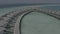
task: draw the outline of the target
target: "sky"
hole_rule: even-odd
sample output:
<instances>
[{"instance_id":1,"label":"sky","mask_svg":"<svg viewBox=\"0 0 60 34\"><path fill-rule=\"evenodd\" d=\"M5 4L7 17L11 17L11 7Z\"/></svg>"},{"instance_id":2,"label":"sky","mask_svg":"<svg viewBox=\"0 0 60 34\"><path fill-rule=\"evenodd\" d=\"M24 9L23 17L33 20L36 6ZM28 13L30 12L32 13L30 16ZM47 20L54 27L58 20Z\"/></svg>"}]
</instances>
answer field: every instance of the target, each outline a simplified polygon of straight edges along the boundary
<instances>
[{"instance_id":1,"label":"sky","mask_svg":"<svg viewBox=\"0 0 60 34\"><path fill-rule=\"evenodd\" d=\"M0 0L0 5L3 4L17 4L20 3L18 4L25 3L60 3L60 0Z\"/></svg>"}]
</instances>

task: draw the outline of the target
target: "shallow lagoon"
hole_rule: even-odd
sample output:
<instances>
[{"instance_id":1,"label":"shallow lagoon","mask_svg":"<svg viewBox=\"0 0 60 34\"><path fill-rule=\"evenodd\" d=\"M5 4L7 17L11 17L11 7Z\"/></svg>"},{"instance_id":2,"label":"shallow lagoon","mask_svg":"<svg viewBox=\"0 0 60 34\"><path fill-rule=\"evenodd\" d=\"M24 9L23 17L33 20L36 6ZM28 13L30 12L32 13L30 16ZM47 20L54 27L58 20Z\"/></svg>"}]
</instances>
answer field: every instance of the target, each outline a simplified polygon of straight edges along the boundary
<instances>
[{"instance_id":1,"label":"shallow lagoon","mask_svg":"<svg viewBox=\"0 0 60 34\"><path fill-rule=\"evenodd\" d=\"M21 30L22 34L60 34L60 20L57 19L48 15L41 13L35 12L33 12L29 14L24 17L22 21L22 27L21 29L22 31Z\"/></svg>"}]
</instances>

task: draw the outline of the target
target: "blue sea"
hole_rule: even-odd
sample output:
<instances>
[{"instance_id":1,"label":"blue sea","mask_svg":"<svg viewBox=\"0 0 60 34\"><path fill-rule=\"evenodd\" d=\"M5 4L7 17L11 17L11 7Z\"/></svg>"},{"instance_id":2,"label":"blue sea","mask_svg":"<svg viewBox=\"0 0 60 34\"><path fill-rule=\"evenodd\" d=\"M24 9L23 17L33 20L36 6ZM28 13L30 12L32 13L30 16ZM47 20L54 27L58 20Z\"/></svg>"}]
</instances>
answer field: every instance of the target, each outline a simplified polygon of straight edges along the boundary
<instances>
[{"instance_id":1,"label":"blue sea","mask_svg":"<svg viewBox=\"0 0 60 34\"><path fill-rule=\"evenodd\" d=\"M52 17L45 14L33 12L33 13L28 14L30 15L25 16L25 19L24 17L23 22L25 25L22 24L23 28L22 29L23 34L25 32L29 32L26 34L30 34L28 33L32 34L30 33L35 34L40 34L38 33L45 34L59 34L60 33L60 29L59 26L60 28L59 22L60 24L60 20L57 19ZM35 4L37 5L33 4L29 4L25 5L26 4L22 4L20 5L8 5L0 6L0 16L1 16L9 12L15 11L15 10L24 8L28 7L33 6L40 8L50 9L53 10L60 11L60 5L58 4ZM36 31L41 30L38 32ZM39 28L38 29L38 30L35 29ZM44 32L39 32L42 31ZM42 25L42 23L43 23L43 24ZM45 25L45 23L46 23L46 24ZM50 24L51 23L53 24ZM25 28L25 26L26 26L26 27ZM28 26L28 27L27 28L27 26ZM32 26L32 27L31 28L31 26ZM35 28L35 26L36 26L36 27ZM32 31L33 31L34 32L32 32ZM52 33L52 31L53 31L53 32Z\"/></svg>"},{"instance_id":2,"label":"blue sea","mask_svg":"<svg viewBox=\"0 0 60 34\"><path fill-rule=\"evenodd\" d=\"M50 9L53 10L60 11L60 5L58 4L35 4L37 5L33 4L28 5L30 4L28 4L24 5L26 4L23 4L19 5L10 5L0 6L0 16L12 11L15 11L17 9L21 9L23 6L23 8L29 6L38 6L40 8Z\"/></svg>"},{"instance_id":3,"label":"blue sea","mask_svg":"<svg viewBox=\"0 0 60 34\"><path fill-rule=\"evenodd\" d=\"M60 11L60 6L44 6L43 8L49 9L52 10Z\"/></svg>"}]
</instances>

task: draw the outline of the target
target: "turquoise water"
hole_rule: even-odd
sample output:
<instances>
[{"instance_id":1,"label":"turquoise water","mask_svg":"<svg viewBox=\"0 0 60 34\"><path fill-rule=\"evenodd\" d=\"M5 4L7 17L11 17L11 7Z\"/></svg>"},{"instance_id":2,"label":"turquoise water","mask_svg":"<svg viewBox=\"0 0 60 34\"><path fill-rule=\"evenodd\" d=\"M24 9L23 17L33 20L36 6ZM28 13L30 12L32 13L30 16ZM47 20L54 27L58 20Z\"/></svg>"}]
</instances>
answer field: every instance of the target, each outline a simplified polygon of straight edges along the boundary
<instances>
[{"instance_id":1,"label":"turquoise water","mask_svg":"<svg viewBox=\"0 0 60 34\"><path fill-rule=\"evenodd\" d=\"M60 20L59 20L55 18L42 13L34 12L30 13L29 15L25 16L22 22L22 34L60 34ZM19 9L24 6L19 6L18 8L17 6L15 7L4 8L0 8L0 16L12 11L16 11L14 10ZM48 9L60 11L60 6L53 6L41 5L42 6L38 5L39 6L41 6L38 8L43 8ZM27 6L26 5L26 7L27 7Z\"/></svg>"},{"instance_id":2,"label":"turquoise water","mask_svg":"<svg viewBox=\"0 0 60 34\"><path fill-rule=\"evenodd\" d=\"M52 10L60 11L60 6L44 6L41 8L44 8Z\"/></svg>"},{"instance_id":3,"label":"turquoise water","mask_svg":"<svg viewBox=\"0 0 60 34\"><path fill-rule=\"evenodd\" d=\"M5 8L7 7L3 8L0 8L0 16L12 11L16 11L14 10L19 9L22 7L25 7L23 6L14 6L16 7L11 7ZM52 10L60 11L60 6L58 5L47 5L43 4L45 5L35 5L40 7L39 8L51 9ZM33 4L32 6L34 6ZM27 7L27 6L26 5L26 7Z\"/></svg>"},{"instance_id":4,"label":"turquoise water","mask_svg":"<svg viewBox=\"0 0 60 34\"><path fill-rule=\"evenodd\" d=\"M21 8L19 7L20 8L16 7L12 7L10 8L0 8L0 16L1 16L9 12L16 11L14 10Z\"/></svg>"},{"instance_id":5,"label":"turquoise water","mask_svg":"<svg viewBox=\"0 0 60 34\"><path fill-rule=\"evenodd\" d=\"M48 15L41 13L35 12L33 12L27 15L23 18L22 22L21 26L22 25L21 29L22 31L21 30L22 34L60 34L60 20L57 19Z\"/></svg>"}]
</instances>

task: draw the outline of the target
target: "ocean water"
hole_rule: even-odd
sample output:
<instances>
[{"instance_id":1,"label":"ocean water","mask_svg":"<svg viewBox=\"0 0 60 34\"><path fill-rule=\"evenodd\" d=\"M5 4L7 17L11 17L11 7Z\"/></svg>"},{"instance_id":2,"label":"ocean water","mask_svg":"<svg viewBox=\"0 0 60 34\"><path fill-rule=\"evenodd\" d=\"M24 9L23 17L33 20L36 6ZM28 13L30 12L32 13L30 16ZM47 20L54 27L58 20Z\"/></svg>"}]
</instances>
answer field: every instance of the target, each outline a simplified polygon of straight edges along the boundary
<instances>
[{"instance_id":1,"label":"ocean water","mask_svg":"<svg viewBox=\"0 0 60 34\"><path fill-rule=\"evenodd\" d=\"M1 16L9 12L15 11L17 8L21 8L19 7L12 7L10 8L0 8L0 16Z\"/></svg>"},{"instance_id":2,"label":"ocean water","mask_svg":"<svg viewBox=\"0 0 60 34\"><path fill-rule=\"evenodd\" d=\"M41 34L60 34L60 20L56 19L57 18L52 17L45 14L42 14L42 13L35 13L36 12L29 14L29 15L25 16L25 18L23 19L23 23L22 23L22 34L40 34L41 33ZM15 11L16 9L22 9L22 8L26 8L27 6L15 6L15 7L12 7L11 6L7 8L6 6L5 8L0 8L0 16L4 15L5 14L12 11ZM36 6L38 6L39 8L46 8L46 9L57 10L57 11L60 11L60 6L59 5L46 5L44 4L44 5L36 5ZM32 5L35 6L35 5ZM29 6L28 7L29 7ZM32 27L31 27L32 26Z\"/></svg>"},{"instance_id":3,"label":"ocean water","mask_svg":"<svg viewBox=\"0 0 60 34\"><path fill-rule=\"evenodd\" d=\"M3 15L9 12L17 10L17 9L21 9L22 7L27 7L27 5L26 6L9 6L9 7L3 7L3 8L0 8L0 16ZM46 8L46 9L57 10L57 11L60 11L60 5L52 5L50 4L50 5L48 4L45 5L45 4L44 5L32 5L32 6L35 6L39 8ZM30 6L31 6L31 5Z\"/></svg>"},{"instance_id":4,"label":"ocean water","mask_svg":"<svg viewBox=\"0 0 60 34\"><path fill-rule=\"evenodd\" d=\"M23 6L24 5L18 6L17 5L15 6L3 7L1 8L0 6L0 16L12 11L15 11L16 9L20 9L28 6L29 7L29 5ZM47 4L41 5L37 4L39 5L30 5L30 6L34 6L40 8L50 9L53 10L60 11L60 5L56 5L50 4L51 5Z\"/></svg>"},{"instance_id":5,"label":"ocean water","mask_svg":"<svg viewBox=\"0 0 60 34\"><path fill-rule=\"evenodd\" d=\"M30 6L16 6L14 7L8 7L0 8L0 16L1 16L9 12L15 11L21 9L28 7Z\"/></svg>"},{"instance_id":6,"label":"ocean water","mask_svg":"<svg viewBox=\"0 0 60 34\"><path fill-rule=\"evenodd\" d=\"M41 7L44 8L52 10L60 11L60 6L43 6L45 7Z\"/></svg>"}]
</instances>

